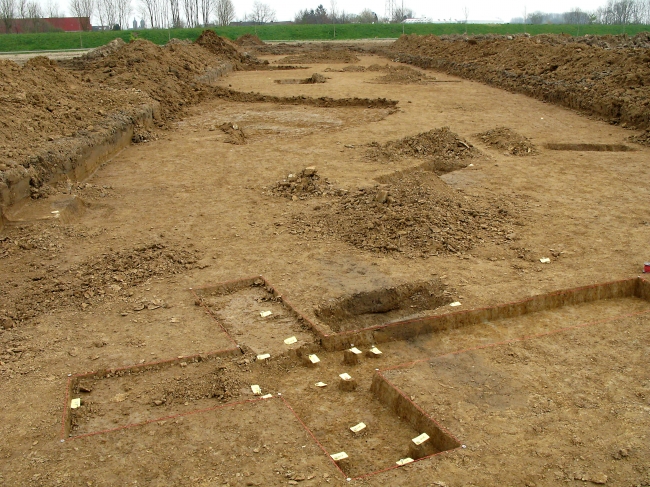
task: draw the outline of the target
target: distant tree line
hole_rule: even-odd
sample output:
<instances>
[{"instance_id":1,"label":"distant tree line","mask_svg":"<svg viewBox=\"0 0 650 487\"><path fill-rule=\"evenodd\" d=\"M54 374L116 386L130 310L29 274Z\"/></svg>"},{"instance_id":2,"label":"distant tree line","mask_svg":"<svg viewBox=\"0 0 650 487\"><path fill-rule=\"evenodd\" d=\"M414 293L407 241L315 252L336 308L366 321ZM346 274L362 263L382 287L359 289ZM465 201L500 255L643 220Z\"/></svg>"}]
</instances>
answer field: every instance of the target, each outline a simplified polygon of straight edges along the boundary
<instances>
[{"instance_id":1,"label":"distant tree line","mask_svg":"<svg viewBox=\"0 0 650 487\"><path fill-rule=\"evenodd\" d=\"M510 23L525 23L537 25L546 24L592 24L615 25L640 24L650 24L650 0L607 0L606 4L591 12L575 8L567 12L561 13L548 13L537 11L526 16L512 19Z\"/></svg>"},{"instance_id":2,"label":"distant tree line","mask_svg":"<svg viewBox=\"0 0 650 487\"><path fill-rule=\"evenodd\" d=\"M72 17L93 18L94 24L103 29L118 30L128 28L134 15L141 19L138 25L144 24L146 28L168 28L226 26L235 20L235 8L233 0L134 0L69 0L69 8ZM16 20L21 19L21 32L41 32L53 28L39 19L46 18L64 17L64 12L60 9L55 0L47 0L47 5L44 10L38 0L0 0L0 21L6 33L16 32ZM259 24L276 21L275 11L267 4L257 0L253 4L251 11L244 14L242 20Z\"/></svg>"},{"instance_id":3,"label":"distant tree line","mask_svg":"<svg viewBox=\"0 0 650 487\"><path fill-rule=\"evenodd\" d=\"M394 19L389 19L379 18L377 14L369 9L364 9L358 14L347 13L344 11L336 12L335 4L333 1L329 14L325 7L321 4L315 9L309 9L299 10L294 17L294 23L299 24L323 24L332 23L336 24L359 23L367 24L390 21ZM396 18L401 17L401 14L397 14Z\"/></svg>"}]
</instances>

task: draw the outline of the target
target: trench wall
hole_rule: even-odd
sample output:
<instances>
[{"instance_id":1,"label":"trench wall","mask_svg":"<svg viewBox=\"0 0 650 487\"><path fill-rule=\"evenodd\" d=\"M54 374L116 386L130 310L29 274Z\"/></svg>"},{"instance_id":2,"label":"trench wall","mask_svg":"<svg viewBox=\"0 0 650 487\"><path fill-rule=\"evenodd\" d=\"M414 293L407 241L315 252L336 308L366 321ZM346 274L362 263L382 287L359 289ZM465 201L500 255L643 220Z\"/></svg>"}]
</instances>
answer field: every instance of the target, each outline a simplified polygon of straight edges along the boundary
<instances>
[{"instance_id":1,"label":"trench wall","mask_svg":"<svg viewBox=\"0 0 650 487\"><path fill-rule=\"evenodd\" d=\"M7 207L15 205L30 196L32 186L36 184L40 186L55 183L62 179L68 178L77 181L82 180L90 175L102 164L119 151L130 144L136 126L150 127L159 113L159 104L155 102L151 104L142 105L134 110L128 115L116 120L111 129L101 134L93 134L86 138L64 139L57 141L52 141L52 148L35 155L38 160L34 167L25 168L20 171L14 171L9 177L5 183L0 183L0 207ZM73 145L62 148L71 141Z\"/></svg>"},{"instance_id":2,"label":"trench wall","mask_svg":"<svg viewBox=\"0 0 650 487\"><path fill-rule=\"evenodd\" d=\"M415 430L428 434L437 453L460 447L460 442L452 435L446 431L424 412L412 401L387 380L383 376L380 372L376 372L371 385L371 390L378 400L391 409L397 416L411 424Z\"/></svg>"},{"instance_id":3,"label":"trench wall","mask_svg":"<svg viewBox=\"0 0 650 487\"><path fill-rule=\"evenodd\" d=\"M646 109L627 104L624 98L603 100L588 91L583 93L577 87L573 87L567 83L560 83L553 81L548 81L532 75L519 77L512 72L504 69L492 69L477 62L459 62L452 59L445 59L444 54L434 57L415 55L385 50L377 54L382 54L398 62L409 64L426 69L431 69L498 87L512 92L519 93L547 102L599 116L611 120L627 124L642 129L650 129L650 112Z\"/></svg>"},{"instance_id":4,"label":"trench wall","mask_svg":"<svg viewBox=\"0 0 650 487\"><path fill-rule=\"evenodd\" d=\"M400 321L374 327L322 336L322 346L329 351L347 349L352 345L368 345L386 342L412 339L422 335L496 320L516 317L531 313L600 300L635 296L644 299L650 299L650 284L641 277L552 292L531 297L520 301L482 308L473 309L410 320Z\"/></svg>"}]
</instances>

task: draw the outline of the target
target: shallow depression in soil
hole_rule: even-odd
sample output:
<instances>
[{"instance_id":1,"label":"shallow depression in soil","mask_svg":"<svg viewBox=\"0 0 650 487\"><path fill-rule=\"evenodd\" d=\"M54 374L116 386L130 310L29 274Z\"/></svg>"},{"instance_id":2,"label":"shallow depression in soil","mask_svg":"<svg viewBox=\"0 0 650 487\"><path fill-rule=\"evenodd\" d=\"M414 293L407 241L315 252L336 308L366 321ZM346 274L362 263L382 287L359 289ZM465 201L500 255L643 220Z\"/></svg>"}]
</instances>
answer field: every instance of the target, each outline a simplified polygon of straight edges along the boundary
<instances>
[{"instance_id":1,"label":"shallow depression in soil","mask_svg":"<svg viewBox=\"0 0 650 487\"><path fill-rule=\"evenodd\" d=\"M384 324L403 319L420 316L427 310L433 310L451 302L451 298L444 292L444 285L438 281L410 283L392 287L360 292L349 296L344 296L323 303L315 309L316 316L336 332L361 329Z\"/></svg>"}]
</instances>

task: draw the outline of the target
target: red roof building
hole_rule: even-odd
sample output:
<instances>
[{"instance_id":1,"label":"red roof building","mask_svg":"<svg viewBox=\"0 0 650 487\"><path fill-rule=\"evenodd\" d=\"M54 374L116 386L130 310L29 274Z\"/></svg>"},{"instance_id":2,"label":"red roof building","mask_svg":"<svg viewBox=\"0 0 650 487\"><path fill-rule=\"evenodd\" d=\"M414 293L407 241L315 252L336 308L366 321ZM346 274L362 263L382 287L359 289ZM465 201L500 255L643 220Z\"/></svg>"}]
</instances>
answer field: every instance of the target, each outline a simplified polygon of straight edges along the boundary
<instances>
[{"instance_id":1,"label":"red roof building","mask_svg":"<svg viewBox=\"0 0 650 487\"><path fill-rule=\"evenodd\" d=\"M59 31L70 32L88 31L92 30L92 26L88 17L66 17L62 18L48 18L26 19L14 19L10 21L9 33L20 33L43 32ZM0 22L0 33L7 33L7 27L5 22Z\"/></svg>"}]
</instances>

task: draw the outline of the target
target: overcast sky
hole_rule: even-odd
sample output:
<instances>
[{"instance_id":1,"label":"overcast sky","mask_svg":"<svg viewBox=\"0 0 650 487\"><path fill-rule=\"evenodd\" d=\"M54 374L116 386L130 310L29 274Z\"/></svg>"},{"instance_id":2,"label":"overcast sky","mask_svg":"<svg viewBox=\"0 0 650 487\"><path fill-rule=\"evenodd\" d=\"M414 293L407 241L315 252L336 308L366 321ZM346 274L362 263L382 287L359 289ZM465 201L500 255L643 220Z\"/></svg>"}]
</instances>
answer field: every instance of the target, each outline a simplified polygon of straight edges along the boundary
<instances>
[{"instance_id":1,"label":"overcast sky","mask_svg":"<svg viewBox=\"0 0 650 487\"><path fill-rule=\"evenodd\" d=\"M472 0L442 1L434 2L423 0L404 0L404 8L413 10L417 17L425 17L435 20L464 20L463 8L467 7L470 21L500 20L506 22L515 17L523 17L524 9L529 13L540 11L548 13L561 13L577 7L585 11L591 11L604 4L606 0L577 0L573 1L551 0L503 0L499 2L487 2L483 0ZM331 9L331 0L259 0L263 3L267 3L274 9L278 20L293 20L295 13L302 9L315 9L321 2L329 13ZM375 12L380 17L384 16L386 11L386 0L336 0L336 11L343 10L347 13L358 13L367 8ZM237 20L243 18L244 14L251 12L254 0L234 0ZM67 15L71 15L69 0L40 0L44 8L48 2L56 3ZM131 0L133 7L133 16L140 18L140 0ZM398 7L402 5L402 0L395 0Z\"/></svg>"}]
</instances>

